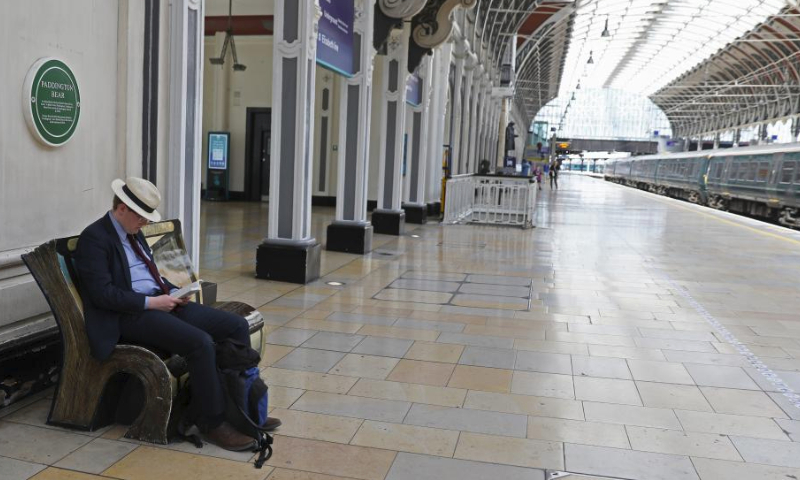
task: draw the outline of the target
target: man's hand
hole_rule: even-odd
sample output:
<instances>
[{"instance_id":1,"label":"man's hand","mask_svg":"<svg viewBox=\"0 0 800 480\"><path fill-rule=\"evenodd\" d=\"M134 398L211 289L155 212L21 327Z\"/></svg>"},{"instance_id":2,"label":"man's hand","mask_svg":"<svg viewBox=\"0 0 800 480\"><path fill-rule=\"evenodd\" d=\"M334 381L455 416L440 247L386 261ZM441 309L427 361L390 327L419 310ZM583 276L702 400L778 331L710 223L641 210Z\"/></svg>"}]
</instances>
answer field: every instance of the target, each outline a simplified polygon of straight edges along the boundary
<instances>
[{"instance_id":1,"label":"man's hand","mask_svg":"<svg viewBox=\"0 0 800 480\"><path fill-rule=\"evenodd\" d=\"M148 303L148 309L158 310L166 312L171 312L176 306L185 305L182 301L174 298L169 295L162 295L154 297L150 297Z\"/></svg>"}]
</instances>

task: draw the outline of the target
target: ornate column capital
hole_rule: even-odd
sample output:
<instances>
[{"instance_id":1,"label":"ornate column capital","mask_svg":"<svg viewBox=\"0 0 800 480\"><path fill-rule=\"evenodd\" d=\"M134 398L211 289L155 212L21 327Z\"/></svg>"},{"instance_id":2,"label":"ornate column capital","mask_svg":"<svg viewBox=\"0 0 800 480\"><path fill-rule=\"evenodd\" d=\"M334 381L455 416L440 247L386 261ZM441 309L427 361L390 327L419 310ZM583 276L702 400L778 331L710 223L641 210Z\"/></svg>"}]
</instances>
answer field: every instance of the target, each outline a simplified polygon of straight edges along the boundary
<instances>
[{"instance_id":1,"label":"ornate column capital","mask_svg":"<svg viewBox=\"0 0 800 480\"><path fill-rule=\"evenodd\" d=\"M423 55L428 54L435 47L447 41L454 27L451 17L452 11L458 7L469 9L474 8L478 0L428 0L423 9L412 18L411 27L411 41L409 45L409 69L413 70L420 62Z\"/></svg>"}]
</instances>

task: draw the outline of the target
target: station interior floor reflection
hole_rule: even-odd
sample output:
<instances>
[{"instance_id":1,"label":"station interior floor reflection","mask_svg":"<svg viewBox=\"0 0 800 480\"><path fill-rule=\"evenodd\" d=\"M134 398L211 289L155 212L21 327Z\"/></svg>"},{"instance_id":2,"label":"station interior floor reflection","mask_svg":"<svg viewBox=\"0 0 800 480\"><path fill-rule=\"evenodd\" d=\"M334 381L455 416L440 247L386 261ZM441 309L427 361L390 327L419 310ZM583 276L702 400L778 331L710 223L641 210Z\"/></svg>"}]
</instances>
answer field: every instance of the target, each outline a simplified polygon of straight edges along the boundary
<instances>
[{"instance_id":1,"label":"station interior floor reflection","mask_svg":"<svg viewBox=\"0 0 800 480\"><path fill-rule=\"evenodd\" d=\"M408 225L405 237L375 235L373 253L364 256L322 251L322 279L304 286L253 279L255 249L266 233L267 204L243 203L203 203L201 277L219 284L219 299L241 300L259 307L269 325L262 371L270 387L271 414L284 421L276 437L274 456L261 471L248 462L254 455L177 443L162 447L124 440L119 426L96 432L77 432L44 425L52 390L0 414L0 478L87 479L99 476L125 479L226 478L285 480L389 480L597 478L685 480L800 479L800 403L779 392L784 386L800 392L800 233L577 175L562 174L559 191L543 186L538 202L535 229L481 226ZM314 208L315 237L324 244L325 228L333 219L333 208ZM555 470L574 474L551 478Z\"/></svg>"}]
</instances>

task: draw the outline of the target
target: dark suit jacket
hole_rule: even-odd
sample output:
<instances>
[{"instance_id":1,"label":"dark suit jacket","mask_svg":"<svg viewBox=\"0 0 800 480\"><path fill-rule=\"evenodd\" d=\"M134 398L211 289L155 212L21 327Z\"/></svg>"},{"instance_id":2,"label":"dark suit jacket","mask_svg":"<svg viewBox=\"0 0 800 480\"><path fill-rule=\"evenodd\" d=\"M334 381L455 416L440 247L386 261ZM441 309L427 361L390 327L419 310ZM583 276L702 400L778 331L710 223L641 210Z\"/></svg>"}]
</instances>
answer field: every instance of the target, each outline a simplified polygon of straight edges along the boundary
<instances>
[{"instance_id":1,"label":"dark suit jacket","mask_svg":"<svg viewBox=\"0 0 800 480\"><path fill-rule=\"evenodd\" d=\"M79 277L79 288L83 302L86 330L92 355L99 360L104 360L109 356L119 341L120 334L119 321L132 321L144 311L145 295L133 291L129 266L122 243L107 213L101 218L84 229L80 236L74 256L76 269ZM142 232L137 235L141 245L147 245ZM168 282L164 280L170 288L178 288ZM147 255L151 255L148 248L143 248Z\"/></svg>"}]
</instances>

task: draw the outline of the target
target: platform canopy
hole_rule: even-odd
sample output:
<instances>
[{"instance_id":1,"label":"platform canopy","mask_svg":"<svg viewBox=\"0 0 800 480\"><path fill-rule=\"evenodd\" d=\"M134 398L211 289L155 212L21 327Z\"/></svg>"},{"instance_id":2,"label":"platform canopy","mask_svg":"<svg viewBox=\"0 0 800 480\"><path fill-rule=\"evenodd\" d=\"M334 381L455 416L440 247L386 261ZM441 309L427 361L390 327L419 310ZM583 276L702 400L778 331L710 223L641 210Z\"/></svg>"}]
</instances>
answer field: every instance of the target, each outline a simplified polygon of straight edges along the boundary
<instances>
[{"instance_id":1,"label":"platform canopy","mask_svg":"<svg viewBox=\"0 0 800 480\"><path fill-rule=\"evenodd\" d=\"M768 71L784 86L783 70L791 69L786 75L791 86L799 84L793 68L785 64L797 62L796 53L800 47L800 14L785 0L579 0L574 2L522 0L481 0L474 12L476 19L475 40L489 49L493 59L500 63L509 37L517 36L516 101L531 119L549 101L557 96L567 96L581 88L609 88L648 96L666 112L671 123L677 123L676 134L688 132L690 122L706 121L719 110L696 109L710 90L720 96L719 88L735 81L754 83L750 90L734 89L739 105L768 100L762 90L773 88L777 80L766 81L763 72ZM709 83L697 89L697 81Z\"/></svg>"}]
</instances>

